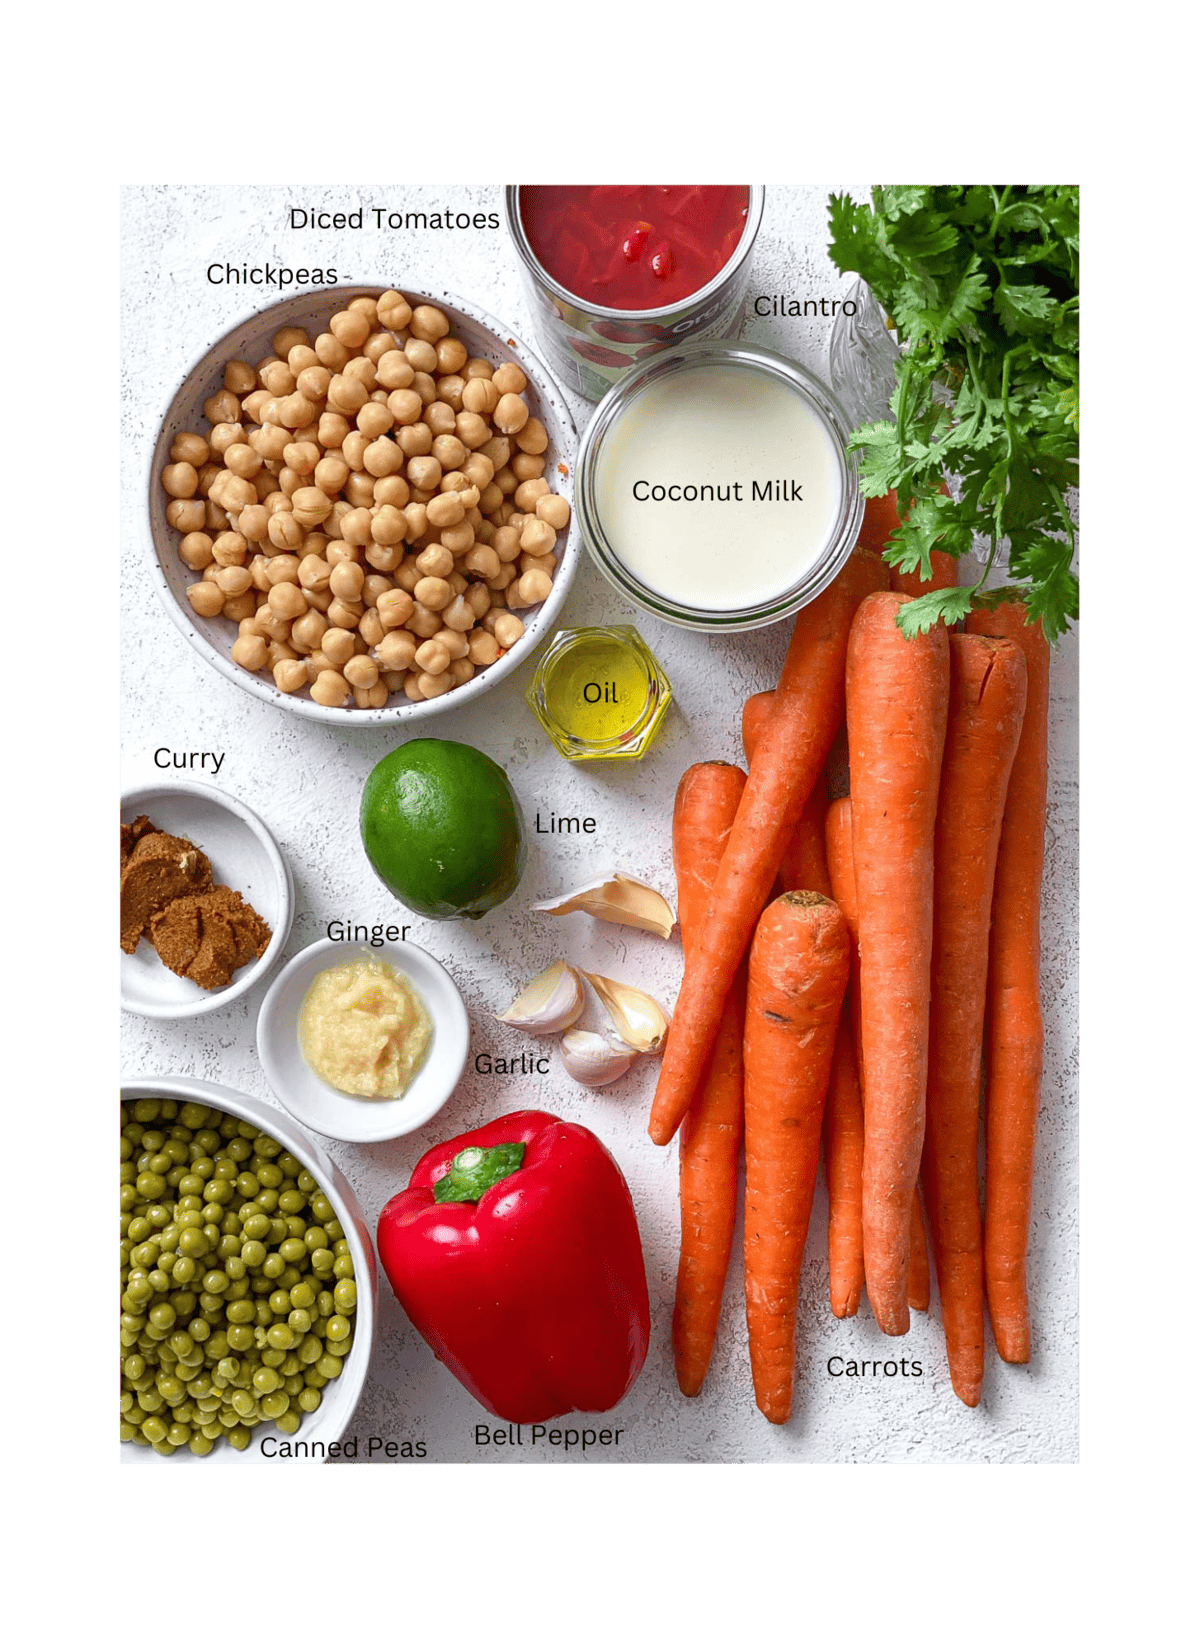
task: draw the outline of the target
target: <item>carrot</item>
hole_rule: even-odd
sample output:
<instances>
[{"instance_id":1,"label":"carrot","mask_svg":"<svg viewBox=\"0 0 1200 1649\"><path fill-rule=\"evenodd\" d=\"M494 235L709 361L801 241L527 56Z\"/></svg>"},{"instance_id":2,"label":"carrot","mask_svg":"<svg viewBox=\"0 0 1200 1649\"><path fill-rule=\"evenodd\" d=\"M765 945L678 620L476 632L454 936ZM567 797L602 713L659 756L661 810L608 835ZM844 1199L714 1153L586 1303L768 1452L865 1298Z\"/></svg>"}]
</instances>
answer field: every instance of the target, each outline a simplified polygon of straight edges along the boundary
<instances>
[{"instance_id":1,"label":"carrot","mask_svg":"<svg viewBox=\"0 0 1200 1649\"><path fill-rule=\"evenodd\" d=\"M733 1242L737 1203L738 1163L743 1127L743 1079L742 1046L745 999L745 976L741 970L724 1004L719 1033L698 1098L685 1118L679 1137L681 1240L673 1320L673 1339L677 1382L684 1395L696 1396L703 1385L715 1344L723 1292ZM693 765L682 777L676 794L673 833L680 929L685 952L695 943L697 919L701 917L747 777L739 767L714 762Z\"/></svg>"},{"instance_id":2,"label":"carrot","mask_svg":"<svg viewBox=\"0 0 1200 1649\"><path fill-rule=\"evenodd\" d=\"M912 1200L910 1222L910 1252L907 1285L907 1297L909 1308L927 1312L930 1304L930 1274L926 1224L920 1198L919 1186L915 1186Z\"/></svg>"},{"instance_id":3,"label":"carrot","mask_svg":"<svg viewBox=\"0 0 1200 1649\"><path fill-rule=\"evenodd\" d=\"M867 1291L878 1326L887 1334L904 1334L909 1326L907 1284L912 1202L923 1140L928 1050L929 971L932 939L933 839L948 700L948 640L943 627L907 641L896 626L897 613L909 599L895 592L868 595L853 622L847 660L847 714L861 974L862 1059L864 1082L863 1242Z\"/></svg>"},{"instance_id":4,"label":"carrot","mask_svg":"<svg viewBox=\"0 0 1200 1649\"><path fill-rule=\"evenodd\" d=\"M967 634L950 635L950 703L935 838L934 916L926 1134L922 1167L952 1385L965 1405L979 1404L984 1366L984 1285L981 1212L978 1189L979 1099L993 884L1006 793L1025 708L1027 671L1020 649L1013 643Z\"/></svg>"},{"instance_id":5,"label":"carrot","mask_svg":"<svg viewBox=\"0 0 1200 1649\"><path fill-rule=\"evenodd\" d=\"M968 615L967 633L1012 639L1025 655L1028 685L1026 712L1008 787L995 875L987 1003L987 1087L986 1092L984 1258L987 1300L998 1352L1006 1362L1027 1363L1031 1353L1031 1329L1026 1280L1026 1262L1043 1057L1043 1026L1040 999L1040 901L1045 845L1049 676L1049 649L1039 622L1029 622L1023 603L1010 603Z\"/></svg>"},{"instance_id":6,"label":"carrot","mask_svg":"<svg viewBox=\"0 0 1200 1649\"><path fill-rule=\"evenodd\" d=\"M781 859L779 878L782 891L813 890L832 897L825 855L824 822L828 801L828 786L823 772L818 777ZM742 725L743 745L748 761L752 761L774 700L774 692L768 691L751 696L743 706Z\"/></svg>"},{"instance_id":7,"label":"carrot","mask_svg":"<svg viewBox=\"0 0 1200 1649\"><path fill-rule=\"evenodd\" d=\"M829 1250L831 1307L835 1316L856 1315L863 1281L862 1174L864 1132L860 1032L861 1017L857 899L854 876L852 809L849 797L832 801L826 814L826 849L833 894L846 918L852 939L851 974L846 1003L847 1051L855 1066L849 1075L839 1073L842 1043L835 1052L835 1066L826 1113L825 1159L830 1198ZM929 1265L924 1221L918 1187L914 1186L910 1224L910 1258L907 1295L910 1308L928 1311L930 1295Z\"/></svg>"},{"instance_id":8,"label":"carrot","mask_svg":"<svg viewBox=\"0 0 1200 1649\"><path fill-rule=\"evenodd\" d=\"M685 969L651 1113L649 1133L656 1144L667 1144L694 1098L719 1028L721 1008L778 870L784 850L843 720L845 655L851 621L864 595L880 586L882 567L868 552L855 552L831 586L798 613L776 696L702 921L699 941Z\"/></svg>"},{"instance_id":9,"label":"carrot","mask_svg":"<svg viewBox=\"0 0 1200 1649\"><path fill-rule=\"evenodd\" d=\"M913 597L936 590L956 587L958 580L958 558L948 553L934 549L930 553L932 576L929 580L922 579L918 573L903 574L893 567L888 568L891 590ZM882 553L890 536L900 524L895 491L889 491L885 496L864 500L864 517L859 536L859 544Z\"/></svg>"},{"instance_id":10,"label":"carrot","mask_svg":"<svg viewBox=\"0 0 1200 1649\"><path fill-rule=\"evenodd\" d=\"M757 1406L772 1423L783 1424L791 1415L795 1369L795 1328L802 1258L818 1168L822 1118L839 1016L848 978L850 945L846 924L836 904L816 892L802 891L783 894L762 913L750 952L745 1041L746 1210L745 1229L745 1277L750 1356Z\"/></svg>"}]
</instances>

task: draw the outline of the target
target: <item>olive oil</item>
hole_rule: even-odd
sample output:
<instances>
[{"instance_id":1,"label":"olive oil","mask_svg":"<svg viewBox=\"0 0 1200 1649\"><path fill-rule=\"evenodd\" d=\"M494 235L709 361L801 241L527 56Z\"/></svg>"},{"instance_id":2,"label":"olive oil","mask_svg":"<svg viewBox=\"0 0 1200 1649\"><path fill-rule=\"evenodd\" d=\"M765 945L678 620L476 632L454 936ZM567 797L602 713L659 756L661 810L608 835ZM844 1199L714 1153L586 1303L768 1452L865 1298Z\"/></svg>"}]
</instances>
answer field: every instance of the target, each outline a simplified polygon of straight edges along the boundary
<instances>
[{"instance_id":1,"label":"olive oil","mask_svg":"<svg viewBox=\"0 0 1200 1649\"><path fill-rule=\"evenodd\" d=\"M649 747L660 726L672 695L670 684L656 659L632 626L613 626L560 631L542 657L525 698L560 753L570 760L640 758Z\"/></svg>"}]
</instances>

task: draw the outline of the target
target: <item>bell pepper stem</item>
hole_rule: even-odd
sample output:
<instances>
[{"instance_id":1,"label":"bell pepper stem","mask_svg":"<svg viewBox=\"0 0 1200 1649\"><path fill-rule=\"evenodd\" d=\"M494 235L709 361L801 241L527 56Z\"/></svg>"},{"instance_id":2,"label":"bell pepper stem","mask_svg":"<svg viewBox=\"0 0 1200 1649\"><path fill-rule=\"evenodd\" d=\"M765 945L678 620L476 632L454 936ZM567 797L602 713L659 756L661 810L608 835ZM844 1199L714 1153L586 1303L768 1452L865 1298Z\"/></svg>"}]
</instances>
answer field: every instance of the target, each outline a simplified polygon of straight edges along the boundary
<instances>
[{"instance_id":1,"label":"bell pepper stem","mask_svg":"<svg viewBox=\"0 0 1200 1649\"><path fill-rule=\"evenodd\" d=\"M462 1202L477 1203L485 1192L520 1168L525 1154L525 1145L520 1141L488 1147L467 1147L456 1154L447 1173L435 1183L433 1190L435 1203Z\"/></svg>"}]
</instances>

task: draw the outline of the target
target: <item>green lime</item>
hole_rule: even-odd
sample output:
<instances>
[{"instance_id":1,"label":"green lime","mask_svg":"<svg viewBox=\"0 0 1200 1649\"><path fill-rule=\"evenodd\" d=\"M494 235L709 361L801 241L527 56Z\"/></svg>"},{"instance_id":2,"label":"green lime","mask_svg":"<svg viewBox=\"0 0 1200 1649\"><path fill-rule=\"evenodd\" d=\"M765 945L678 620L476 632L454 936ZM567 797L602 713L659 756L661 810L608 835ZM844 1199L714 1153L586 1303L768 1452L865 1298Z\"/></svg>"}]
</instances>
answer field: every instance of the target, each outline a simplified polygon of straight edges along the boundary
<instances>
[{"instance_id":1,"label":"green lime","mask_svg":"<svg viewBox=\"0 0 1200 1649\"><path fill-rule=\"evenodd\" d=\"M418 738L399 747L375 765L364 786L359 823L365 851L377 875L398 899L416 913L434 919L478 918L513 895L525 865L526 847L521 808L504 770L481 751L460 742Z\"/></svg>"}]
</instances>

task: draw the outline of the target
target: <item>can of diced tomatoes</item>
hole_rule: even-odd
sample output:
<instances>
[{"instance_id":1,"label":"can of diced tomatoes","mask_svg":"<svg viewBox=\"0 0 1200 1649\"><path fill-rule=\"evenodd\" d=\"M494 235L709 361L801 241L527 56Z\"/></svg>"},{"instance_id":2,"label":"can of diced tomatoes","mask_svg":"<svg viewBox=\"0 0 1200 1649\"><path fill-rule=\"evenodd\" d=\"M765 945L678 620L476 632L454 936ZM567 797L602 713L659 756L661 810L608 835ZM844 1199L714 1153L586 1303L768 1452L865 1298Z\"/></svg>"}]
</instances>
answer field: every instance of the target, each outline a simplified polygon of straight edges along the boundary
<instances>
[{"instance_id":1,"label":"can of diced tomatoes","mask_svg":"<svg viewBox=\"0 0 1200 1649\"><path fill-rule=\"evenodd\" d=\"M764 207L764 186L557 186L507 185L506 218L530 295L536 334L549 364L568 386L592 401L599 400L626 370L650 356L687 340L735 337L741 328L753 249ZM659 280L666 300L653 306Z\"/></svg>"}]
</instances>

